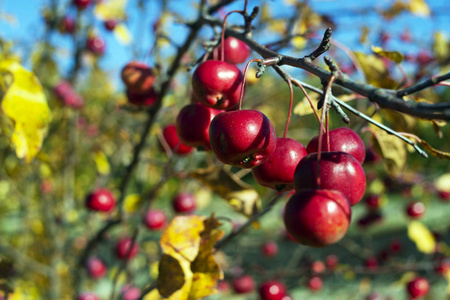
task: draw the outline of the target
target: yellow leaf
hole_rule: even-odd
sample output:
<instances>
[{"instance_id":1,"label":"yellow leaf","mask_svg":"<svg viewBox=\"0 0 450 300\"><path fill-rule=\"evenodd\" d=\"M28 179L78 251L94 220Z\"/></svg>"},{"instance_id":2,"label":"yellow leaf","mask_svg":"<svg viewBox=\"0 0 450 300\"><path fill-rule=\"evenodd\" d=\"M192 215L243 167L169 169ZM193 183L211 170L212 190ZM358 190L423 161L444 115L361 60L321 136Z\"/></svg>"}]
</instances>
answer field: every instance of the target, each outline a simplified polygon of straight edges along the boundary
<instances>
[{"instance_id":1,"label":"yellow leaf","mask_svg":"<svg viewBox=\"0 0 450 300\"><path fill-rule=\"evenodd\" d=\"M374 142L373 140L374 148L383 156L383 163L386 170L391 176L396 176L400 175L403 171L407 161L407 151L404 142L395 136L391 135L380 129L374 127Z\"/></svg>"},{"instance_id":2,"label":"yellow leaf","mask_svg":"<svg viewBox=\"0 0 450 300\"><path fill-rule=\"evenodd\" d=\"M142 299L145 300L158 300L162 299L160 295L158 290L154 289L152 291L145 295Z\"/></svg>"},{"instance_id":3,"label":"yellow leaf","mask_svg":"<svg viewBox=\"0 0 450 300\"><path fill-rule=\"evenodd\" d=\"M428 6L424 0L410 0L409 5L409 10L414 14L420 16L425 17L430 15L430 10Z\"/></svg>"},{"instance_id":4,"label":"yellow leaf","mask_svg":"<svg viewBox=\"0 0 450 300\"><path fill-rule=\"evenodd\" d=\"M433 47L433 51L437 60L442 62L446 60L449 57L450 53L449 47L448 45L448 41L444 34L441 32L435 32L434 37Z\"/></svg>"},{"instance_id":5,"label":"yellow leaf","mask_svg":"<svg viewBox=\"0 0 450 300\"><path fill-rule=\"evenodd\" d=\"M387 51L382 49L384 48L372 46L372 51L376 54L381 55L379 56L385 57L398 64L402 62L403 58L403 56L400 52L396 51Z\"/></svg>"},{"instance_id":6,"label":"yellow leaf","mask_svg":"<svg viewBox=\"0 0 450 300\"><path fill-rule=\"evenodd\" d=\"M363 70L365 76L368 82L369 83L378 87L385 88L392 88L390 89L396 88L397 84L389 75L389 72L384 63L382 59L374 55L367 55L360 52L354 52L354 54L361 66Z\"/></svg>"},{"instance_id":7,"label":"yellow leaf","mask_svg":"<svg viewBox=\"0 0 450 300\"><path fill-rule=\"evenodd\" d=\"M436 248L436 244L435 239L432 233L424 225L417 221L412 221L408 226L408 237L415 243L418 250L423 253L430 254L434 252Z\"/></svg>"},{"instance_id":8,"label":"yellow leaf","mask_svg":"<svg viewBox=\"0 0 450 300\"><path fill-rule=\"evenodd\" d=\"M98 1L94 11L95 16L99 19L103 21L110 20L125 20L126 16L125 10L128 0L105 0L103 1Z\"/></svg>"},{"instance_id":9,"label":"yellow leaf","mask_svg":"<svg viewBox=\"0 0 450 300\"><path fill-rule=\"evenodd\" d=\"M39 81L35 75L21 66L16 60L2 60L0 63L0 95L4 94L2 102L2 109L7 116L14 122L14 131L12 135L11 140L15 147L16 155L20 158L25 158L28 163L36 156L40 149L51 118L51 113L42 87Z\"/></svg>"},{"instance_id":10,"label":"yellow leaf","mask_svg":"<svg viewBox=\"0 0 450 300\"><path fill-rule=\"evenodd\" d=\"M139 194L129 194L131 195L127 195L124 200L124 208L126 212L131 213L135 212L139 207L141 204L143 199L142 198Z\"/></svg>"},{"instance_id":11,"label":"yellow leaf","mask_svg":"<svg viewBox=\"0 0 450 300\"><path fill-rule=\"evenodd\" d=\"M450 193L450 173L446 173L437 178L434 182L434 184L437 190L442 191L449 191Z\"/></svg>"},{"instance_id":12,"label":"yellow leaf","mask_svg":"<svg viewBox=\"0 0 450 300\"><path fill-rule=\"evenodd\" d=\"M361 44L364 44L367 40L368 35L369 31L369 28L367 26L363 26L361 30L361 35L359 40Z\"/></svg>"},{"instance_id":13,"label":"yellow leaf","mask_svg":"<svg viewBox=\"0 0 450 300\"><path fill-rule=\"evenodd\" d=\"M101 151L95 151L94 154L94 160L96 164L97 170L99 174L106 175L110 173L110 166L108 162L108 160L105 154Z\"/></svg>"},{"instance_id":14,"label":"yellow leaf","mask_svg":"<svg viewBox=\"0 0 450 300\"><path fill-rule=\"evenodd\" d=\"M286 29L286 24L285 20L279 19L275 19L277 20L271 20L268 25L267 28L269 30L273 32L280 33L284 33Z\"/></svg>"},{"instance_id":15,"label":"yellow leaf","mask_svg":"<svg viewBox=\"0 0 450 300\"><path fill-rule=\"evenodd\" d=\"M127 27L124 23L120 23L116 25L113 32L115 37L122 45L128 45L131 43L132 39L132 37Z\"/></svg>"},{"instance_id":16,"label":"yellow leaf","mask_svg":"<svg viewBox=\"0 0 450 300\"><path fill-rule=\"evenodd\" d=\"M441 158L450 159L450 153L439 150L436 149L430 146L426 141L422 140L420 140L420 144L432 155Z\"/></svg>"}]
</instances>

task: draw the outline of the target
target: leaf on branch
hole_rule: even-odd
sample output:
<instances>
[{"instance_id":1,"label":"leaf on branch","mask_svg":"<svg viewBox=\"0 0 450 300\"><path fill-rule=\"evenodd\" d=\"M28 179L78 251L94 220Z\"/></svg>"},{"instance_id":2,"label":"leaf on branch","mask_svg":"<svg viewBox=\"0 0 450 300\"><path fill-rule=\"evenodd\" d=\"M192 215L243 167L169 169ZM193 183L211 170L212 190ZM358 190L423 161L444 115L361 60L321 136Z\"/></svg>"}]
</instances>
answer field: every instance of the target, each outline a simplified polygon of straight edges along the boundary
<instances>
[{"instance_id":1,"label":"leaf on branch","mask_svg":"<svg viewBox=\"0 0 450 300\"><path fill-rule=\"evenodd\" d=\"M410 0L409 3L409 11L410 11L415 15L419 16L426 17L430 16L430 10L427 4L424 0Z\"/></svg>"},{"instance_id":2,"label":"leaf on branch","mask_svg":"<svg viewBox=\"0 0 450 300\"><path fill-rule=\"evenodd\" d=\"M116 25L113 32L115 37L121 45L129 45L132 41L132 37L126 25L122 23L120 23Z\"/></svg>"},{"instance_id":3,"label":"leaf on branch","mask_svg":"<svg viewBox=\"0 0 450 300\"><path fill-rule=\"evenodd\" d=\"M366 55L360 52L354 52L354 54L358 60L362 68L366 78L369 83L377 87L383 88L394 89L397 87L397 83L390 77L389 72L383 60L375 55Z\"/></svg>"},{"instance_id":4,"label":"leaf on branch","mask_svg":"<svg viewBox=\"0 0 450 300\"><path fill-rule=\"evenodd\" d=\"M372 46L372 50L374 53L383 57L385 57L398 64L402 62L403 60L403 56L400 52L396 51L387 51L380 47L378 47Z\"/></svg>"},{"instance_id":5,"label":"leaf on branch","mask_svg":"<svg viewBox=\"0 0 450 300\"><path fill-rule=\"evenodd\" d=\"M48 125L51 119L51 113L42 87L37 77L31 72L22 67L16 60L4 60L0 61L0 93L3 97L1 106L3 111L14 123L14 131L10 139L15 147L17 157L25 158L28 163L34 158L41 148L44 137L47 131Z\"/></svg>"},{"instance_id":6,"label":"leaf on branch","mask_svg":"<svg viewBox=\"0 0 450 300\"><path fill-rule=\"evenodd\" d=\"M449 42L446 37L442 32L435 32L434 37L433 45L433 49L434 55L439 62L445 62L448 58L450 55Z\"/></svg>"},{"instance_id":7,"label":"leaf on branch","mask_svg":"<svg viewBox=\"0 0 450 300\"><path fill-rule=\"evenodd\" d=\"M417 221L412 221L408 226L408 237L415 243L418 250L423 253L428 254L434 253L436 246L436 242L434 237L430 230L426 226L421 223Z\"/></svg>"},{"instance_id":8,"label":"leaf on branch","mask_svg":"<svg viewBox=\"0 0 450 300\"><path fill-rule=\"evenodd\" d=\"M161 259L159 266L159 273L157 281L157 286L158 290L163 297L174 300L179 299L191 300L200 299L217 292L217 281L223 278L223 273L213 256L213 249L214 245L218 239L222 238L223 234L222 230L217 229L220 225L217 219L213 216L206 218L202 216L181 216L173 219L162 235L160 242L161 247L164 254Z\"/></svg>"},{"instance_id":9,"label":"leaf on branch","mask_svg":"<svg viewBox=\"0 0 450 300\"><path fill-rule=\"evenodd\" d=\"M95 16L100 20L104 21L109 20L126 20L126 15L125 10L128 0L107 0L105 1L98 1L94 11Z\"/></svg>"},{"instance_id":10,"label":"leaf on branch","mask_svg":"<svg viewBox=\"0 0 450 300\"><path fill-rule=\"evenodd\" d=\"M379 128L372 127L373 137L373 142L374 148L383 158L383 164L387 172L392 176L396 176L400 175L403 171L406 165L407 159L407 154L406 145L403 141L396 137L387 133Z\"/></svg>"},{"instance_id":11,"label":"leaf on branch","mask_svg":"<svg viewBox=\"0 0 450 300\"><path fill-rule=\"evenodd\" d=\"M253 215L260 211L261 201L259 194L254 189L228 170L221 166L219 167L214 166L206 169L199 169L189 174L191 177L195 178L207 186L214 192L229 202L232 207L238 212L248 217Z\"/></svg>"},{"instance_id":12,"label":"leaf on branch","mask_svg":"<svg viewBox=\"0 0 450 300\"><path fill-rule=\"evenodd\" d=\"M425 141L420 139L420 144L432 155L441 158L450 159L450 153L438 150L432 147Z\"/></svg>"}]
</instances>

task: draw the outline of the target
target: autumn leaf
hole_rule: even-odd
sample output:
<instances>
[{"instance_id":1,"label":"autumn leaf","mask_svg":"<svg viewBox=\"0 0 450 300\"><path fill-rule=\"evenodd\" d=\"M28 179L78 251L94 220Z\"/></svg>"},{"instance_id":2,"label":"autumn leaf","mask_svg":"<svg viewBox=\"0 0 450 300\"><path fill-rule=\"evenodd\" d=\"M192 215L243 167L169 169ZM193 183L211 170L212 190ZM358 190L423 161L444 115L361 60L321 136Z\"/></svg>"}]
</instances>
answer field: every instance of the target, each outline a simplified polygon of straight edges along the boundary
<instances>
[{"instance_id":1,"label":"autumn leaf","mask_svg":"<svg viewBox=\"0 0 450 300\"><path fill-rule=\"evenodd\" d=\"M94 155L94 160L99 174L106 175L110 173L110 166L107 158L105 154L101 151L95 151L93 155Z\"/></svg>"},{"instance_id":2,"label":"autumn leaf","mask_svg":"<svg viewBox=\"0 0 450 300\"><path fill-rule=\"evenodd\" d=\"M113 32L116 39L123 45L128 45L131 43L132 39L132 37L126 25L122 23L120 23L116 25Z\"/></svg>"},{"instance_id":3,"label":"autumn leaf","mask_svg":"<svg viewBox=\"0 0 450 300\"><path fill-rule=\"evenodd\" d=\"M415 243L418 250L423 253L430 254L434 252L436 248L436 242L434 237L430 230L426 226L421 223L416 221L412 221L408 226L408 237Z\"/></svg>"},{"instance_id":4,"label":"autumn leaf","mask_svg":"<svg viewBox=\"0 0 450 300\"><path fill-rule=\"evenodd\" d=\"M383 60L375 55L367 55L363 53L359 52L354 52L354 54L361 66L363 70L365 77L369 83L375 86L382 88L389 88L391 89L396 88L397 84L389 75L389 72Z\"/></svg>"},{"instance_id":5,"label":"autumn leaf","mask_svg":"<svg viewBox=\"0 0 450 300\"><path fill-rule=\"evenodd\" d=\"M98 1L94 11L95 16L100 20L104 21L109 20L125 20L126 16L125 10L128 0L106 0L104 1Z\"/></svg>"},{"instance_id":6,"label":"autumn leaf","mask_svg":"<svg viewBox=\"0 0 450 300\"><path fill-rule=\"evenodd\" d=\"M391 135L384 131L373 127L372 133L374 134L373 144L375 149L382 155L383 159L383 164L387 172L392 176L397 176L402 173L406 165L407 159L407 152L406 147L404 142L395 136Z\"/></svg>"},{"instance_id":7,"label":"autumn leaf","mask_svg":"<svg viewBox=\"0 0 450 300\"><path fill-rule=\"evenodd\" d=\"M450 173L446 173L438 177L434 182L434 184L437 190L442 191L446 191L450 192Z\"/></svg>"},{"instance_id":8,"label":"autumn leaf","mask_svg":"<svg viewBox=\"0 0 450 300\"><path fill-rule=\"evenodd\" d=\"M430 10L427 4L424 0L410 0L409 3L409 10L415 15L425 17L430 16Z\"/></svg>"},{"instance_id":9,"label":"autumn leaf","mask_svg":"<svg viewBox=\"0 0 450 300\"><path fill-rule=\"evenodd\" d=\"M403 60L403 56L400 52L396 51L387 51L380 47L378 47L372 46L372 50L374 53L383 57L385 57L398 64L402 62Z\"/></svg>"},{"instance_id":10,"label":"autumn leaf","mask_svg":"<svg viewBox=\"0 0 450 300\"><path fill-rule=\"evenodd\" d=\"M14 131L10 139L15 147L17 157L25 158L28 163L36 156L40 149L47 131L48 125L51 119L51 113L42 87L36 76L31 72L22 67L20 63L14 60L5 59L0 62L0 95L3 95L2 106L2 110L10 119L14 124Z\"/></svg>"},{"instance_id":11,"label":"autumn leaf","mask_svg":"<svg viewBox=\"0 0 450 300\"><path fill-rule=\"evenodd\" d=\"M164 255L163 255L159 264L159 271L157 283L157 287L161 295L167 299L176 300L191 300L200 299L217 292L217 281L223 278L223 273L220 267L215 260L213 254L213 249L215 242L223 236L223 231L217 229L220 224L214 216L208 218L193 215L195 216L181 216L174 218L161 236L160 243Z\"/></svg>"}]
</instances>

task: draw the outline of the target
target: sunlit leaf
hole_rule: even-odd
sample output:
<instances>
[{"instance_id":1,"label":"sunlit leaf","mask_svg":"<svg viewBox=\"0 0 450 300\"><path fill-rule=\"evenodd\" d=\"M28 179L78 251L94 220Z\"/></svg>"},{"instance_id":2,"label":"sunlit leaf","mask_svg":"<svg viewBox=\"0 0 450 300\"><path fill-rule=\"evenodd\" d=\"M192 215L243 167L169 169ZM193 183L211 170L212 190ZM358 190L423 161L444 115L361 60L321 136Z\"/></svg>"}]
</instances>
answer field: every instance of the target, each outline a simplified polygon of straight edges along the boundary
<instances>
[{"instance_id":1,"label":"sunlit leaf","mask_svg":"<svg viewBox=\"0 0 450 300\"><path fill-rule=\"evenodd\" d=\"M442 191L449 191L450 193L450 173L446 173L437 178L434 182L434 184L437 190Z\"/></svg>"},{"instance_id":2,"label":"sunlit leaf","mask_svg":"<svg viewBox=\"0 0 450 300\"><path fill-rule=\"evenodd\" d=\"M436 248L436 242L434 237L430 230L426 226L421 223L417 221L412 221L408 226L408 237L415 243L418 250L423 253L430 254L434 252Z\"/></svg>"},{"instance_id":3,"label":"sunlit leaf","mask_svg":"<svg viewBox=\"0 0 450 300\"><path fill-rule=\"evenodd\" d=\"M450 153L439 150L436 149L430 146L426 141L422 140L420 140L420 144L432 155L441 158L450 159Z\"/></svg>"},{"instance_id":4,"label":"sunlit leaf","mask_svg":"<svg viewBox=\"0 0 450 300\"><path fill-rule=\"evenodd\" d=\"M400 52L396 51L387 51L380 47L378 47L372 46L372 51L376 54L385 57L398 64L399 62L400 64L403 60L403 56Z\"/></svg>"},{"instance_id":5,"label":"sunlit leaf","mask_svg":"<svg viewBox=\"0 0 450 300\"><path fill-rule=\"evenodd\" d=\"M139 208L142 203L143 199L142 198L139 194L129 194L131 195L127 195L124 200L124 210L129 213L133 213L134 212Z\"/></svg>"},{"instance_id":6,"label":"sunlit leaf","mask_svg":"<svg viewBox=\"0 0 450 300\"><path fill-rule=\"evenodd\" d=\"M0 89L3 96L2 105L2 110L14 123L14 131L11 137L11 141L15 147L16 155L20 158L25 158L28 163L39 151L42 145L47 129L49 123L51 119L51 115L43 89L39 81L35 75L21 66L16 60L2 60L0 63Z\"/></svg>"},{"instance_id":7,"label":"sunlit leaf","mask_svg":"<svg viewBox=\"0 0 450 300\"><path fill-rule=\"evenodd\" d=\"M129 45L132 41L132 37L126 25L122 23L120 23L115 26L114 31L113 30L114 35L119 42L120 43L124 45Z\"/></svg>"},{"instance_id":8,"label":"sunlit leaf","mask_svg":"<svg viewBox=\"0 0 450 300\"><path fill-rule=\"evenodd\" d=\"M396 88L397 84L394 80L390 77L389 72L383 60L375 55L367 55L363 53L359 52L355 52L354 55L358 60L362 68L366 78L369 83L375 86L383 88L392 88L390 89Z\"/></svg>"},{"instance_id":9,"label":"sunlit leaf","mask_svg":"<svg viewBox=\"0 0 450 300\"><path fill-rule=\"evenodd\" d=\"M407 152L406 147L404 142L395 136L391 135L380 129L374 129L374 135L373 144L375 149L382 155L383 159L383 164L386 170L389 174L393 176L397 176L402 173L406 165L407 159Z\"/></svg>"},{"instance_id":10,"label":"sunlit leaf","mask_svg":"<svg viewBox=\"0 0 450 300\"><path fill-rule=\"evenodd\" d=\"M388 20L389 20L397 16L404 11L408 9L409 9L409 7L408 3L402 2L404 1L397 0L390 7L380 13Z\"/></svg>"},{"instance_id":11,"label":"sunlit leaf","mask_svg":"<svg viewBox=\"0 0 450 300\"><path fill-rule=\"evenodd\" d=\"M161 256L159 264L159 275L157 281L157 285L159 293L164 297L167 298L182 288L186 281L185 274L181 266L179 261L170 255L165 254Z\"/></svg>"},{"instance_id":12,"label":"sunlit leaf","mask_svg":"<svg viewBox=\"0 0 450 300\"><path fill-rule=\"evenodd\" d=\"M438 61L443 61L447 60L450 55L449 42L443 32L438 31L434 33L433 49L434 55Z\"/></svg>"},{"instance_id":13,"label":"sunlit leaf","mask_svg":"<svg viewBox=\"0 0 450 300\"><path fill-rule=\"evenodd\" d=\"M95 151L94 154L94 160L99 174L106 175L110 173L110 166L107 158L105 154L101 151Z\"/></svg>"},{"instance_id":14,"label":"sunlit leaf","mask_svg":"<svg viewBox=\"0 0 450 300\"><path fill-rule=\"evenodd\" d=\"M105 0L103 1L98 1L94 11L95 16L99 19L103 21L110 20L125 20L126 16L125 10L128 0Z\"/></svg>"},{"instance_id":15,"label":"sunlit leaf","mask_svg":"<svg viewBox=\"0 0 450 300\"><path fill-rule=\"evenodd\" d=\"M427 4L424 0L409 0L409 10L414 14L420 16L425 17L430 15L430 10Z\"/></svg>"}]
</instances>

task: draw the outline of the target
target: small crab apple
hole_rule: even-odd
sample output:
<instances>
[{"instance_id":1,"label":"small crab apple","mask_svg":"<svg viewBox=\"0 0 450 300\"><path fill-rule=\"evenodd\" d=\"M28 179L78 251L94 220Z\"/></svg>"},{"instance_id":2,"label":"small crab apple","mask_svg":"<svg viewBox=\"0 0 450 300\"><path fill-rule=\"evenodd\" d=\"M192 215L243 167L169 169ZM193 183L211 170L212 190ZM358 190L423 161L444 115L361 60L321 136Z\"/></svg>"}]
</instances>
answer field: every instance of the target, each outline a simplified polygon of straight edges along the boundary
<instances>
[{"instance_id":1,"label":"small crab apple","mask_svg":"<svg viewBox=\"0 0 450 300\"><path fill-rule=\"evenodd\" d=\"M137 242L133 241L133 239L129 237L126 237L119 240L116 245L116 253L118 258L121 259L125 259L129 260L136 256L138 252L139 251Z\"/></svg>"},{"instance_id":2,"label":"small crab apple","mask_svg":"<svg viewBox=\"0 0 450 300\"><path fill-rule=\"evenodd\" d=\"M166 224L166 214L161 210L160 210L155 209L147 211L144 220L145 225L151 230L159 230L163 228Z\"/></svg>"},{"instance_id":3,"label":"small crab apple","mask_svg":"<svg viewBox=\"0 0 450 300\"><path fill-rule=\"evenodd\" d=\"M123 82L127 87L127 91L128 90L135 94L145 94L151 90L155 81L155 76L152 68L151 68L146 64L142 62L136 61L131 61L125 65L122 69L121 74L121 78Z\"/></svg>"},{"instance_id":4,"label":"small crab apple","mask_svg":"<svg viewBox=\"0 0 450 300\"><path fill-rule=\"evenodd\" d=\"M245 62L250 54L250 50L248 46L243 42L236 38L230 36L230 37L225 38L224 43L224 61L233 64L239 64ZM221 58L221 43L217 48L219 55L219 61Z\"/></svg>"},{"instance_id":5,"label":"small crab apple","mask_svg":"<svg viewBox=\"0 0 450 300\"><path fill-rule=\"evenodd\" d=\"M310 290L314 291L318 291L322 289L323 285L323 281L321 277L316 275L312 275L308 280L307 285Z\"/></svg>"},{"instance_id":6,"label":"small crab apple","mask_svg":"<svg viewBox=\"0 0 450 300\"><path fill-rule=\"evenodd\" d=\"M182 108L177 117L176 122L177 133L182 143L191 147L194 147L206 150L211 150L209 130L212 119L222 111L201 105L203 104L198 103L195 104L190 104Z\"/></svg>"},{"instance_id":7,"label":"small crab apple","mask_svg":"<svg viewBox=\"0 0 450 300\"><path fill-rule=\"evenodd\" d=\"M325 265L322 261L318 260L312 262L311 267L311 272L315 274L319 274L324 272L326 270L326 266Z\"/></svg>"},{"instance_id":8,"label":"small crab apple","mask_svg":"<svg viewBox=\"0 0 450 300\"><path fill-rule=\"evenodd\" d=\"M91 193L86 197L86 201L85 203L87 208L96 211L108 212L114 209L115 207L116 202L114 197L112 193L107 189L102 188L96 190Z\"/></svg>"},{"instance_id":9,"label":"small crab apple","mask_svg":"<svg viewBox=\"0 0 450 300\"><path fill-rule=\"evenodd\" d=\"M99 278L103 277L106 273L107 272L107 268L103 261L100 258L96 257L92 257L88 259L86 267L87 267L87 271L90 277L98 279Z\"/></svg>"},{"instance_id":10,"label":"small crab apple","mask_svg":"<svg viewBox=\"0 0 450 300\"><path fill-rule=\"evenodd\" d=\"M422 217L425 212L425 206L422 202L416 201L409 203L406 208L406 212L409 217L416 219Z\"/></svg>"},{"instance_id":11,"label":"small crab apple","mask_svg":"<svg viewBox=\"0 0 450 300\"><path fill-rule=\"evenodd\" d=\"M196 200L193 194L188 193L184 192L184 193L177 194L172 200L172 206L176 213L189 213L193 212L196 208Z\"/></svg>"},{"instance_id":12,"label":"small crab apple","mask_svg":"<svg viewBox=\"0 0 450 300\"><path fill-rule=\"evenodd\" d=\"M339 260L337 256L333 254L331 254L327 256L325 260L325 264L327 268L327 269L332 270L336 269L337 266L339 262Z\"/></svg>"},{"instance_id":13,"label":"small crab apple","mask_svg":"<svg viewBox=\"0 0 450 300\"><path fill-rule=\"evenodd\" d=\"M99 36L90 36L92 37L88 37L86 41L86 49L90 52L95 55L100 56L104 54L106 45L104 39Z\"/></svg>"},{"instance_id":14,"label":"small crab apple","mask_svg":"<svg viewBox=\"0 0 450 300\"><path fill-rule=\"evenodd\" d=\"M293 182L294 178L294 174L296 167L302 158L307 155L305 147L297 141L289 138L277 138L276 150L274 151L267 161L252 169L253 176L258 183L276 190L281 191L292 190L294 187Z\"/></svg>"},{"instance_id":15,"label":"small crab apple","mask_svg":"<svg viewBox=\"0 0 450 300\"><path fill-rule=\"evenodd\" d=\"M141 292L139 288L131 285L129 284L128 284L123 287L121 292L122 296L121 299L124 300L136 300L140 298L141 294Z\"/></svg>"},{"instance_id":16,"label":"small crab apple","mask_svg":"<svg viewBox=\"0 0 450 300\"><path fill-rule=\"evenodd\" d=\"M84 9L91 4L92 1L90 0L73 0L73 4L78 8L80 9Z\"/></svg>"},{"instance_id":17,"label":"small crab apple","mask_svg":"<svg viewBox=\"0 0 450 300\"><path fill-rule=\"evenodd\" d=\"M309 154L302 159L297 166L294 175L294 185L296 192L303 189L318 188L317 175L318 166L319 168L320 188L337 190L343 193L352 206L358 203L364 195L366 184L366 180L364 171L360 163L350 154L343 152L322 152L319 166L317 157L318 153L313 153Z\"/></svg>"},{"instance_id":18,"label":"small crab apple","mask_svg":"<svg viewBox=\"0 0 450 300\"><path fill-rule=\"evenodd\" d=\"M285 226L289 233L298 243L314 247L324 247L337 242L346 234L351 220L351 211L349 203L345 196L341 192L333 190L320 190L306 189L295 193L286 204L283 217Z\"/></svg>"},{"instance_id":19,"label":"small crab apple","mask_svg":"<svg viewBox=\"0 0 450 300\"><path fill-rule=\"evenodd\" d=\"M207 60L199 65L194 72L191 80L194 94L198 101L206 106L218 109L225 109L227 110L235 108L238 104L239 100L243 78L241 71L234 65L223 61Z\"/></svg>"},{"instance_id":20,"label":"small crab apple","mask_svg":"<svg viewBox=\"0 0 450 300\"><path fill-rule=\"evenodd\" d=\"M417 298L422 297L428 294L430 287L429 283L427 279L423 277L417 277L407 283L407 286L406 286L408 294L413 298Z\"/></svg>"},{"instance_id":21,"label":"small crab apple","mask_svg":"<svg viewBox=\"0 0 450 300\"><path fill-rule=\"evenodd\" d=\"M277 243L273 241L269 241L269 242L264 243L261 249L262 252L264 256L269 257L275 257L278 252L278 245Z\"/></svg>"},{"instance_id":22,"label":"small crab apple","mask_svg":"<svg viewBox=\"0 0 450 300\"><path fill-rule=\"evenodd\" d=\"M363 141L357 133L351 129L346 127L341 127L329 131L329 140L330 144L329 151L340 151L348 153L354 156L359 162L361 164L365 161L365 154L366 150ZM308 144L307 147L307 152L310 153L318 152L318 144L319 136L315 136ZM324 134L322 141L322 151L328 151L327 137Z\"/></svg>"},{"instance_id":23,"label":"small crab apple","mask_svg":"<svg viewBox=\"0 0 450 300\"><path fill-rule=\"evenodd\" d=\"M81 294L78 298L77 300L100 300L100 299L96 294L88 292Z\"/></svg>"},{"instance_id":24,"label":"small crab apple","mask_svg":"<svg viewBox=\"0 0 450 300\"><path fill-rule=\"evenodd\" d=\"M382 200L381 195L377 194L369 194L365 196L364 201L366 205L369 209L375 210L380 208L381 206Z\"/></svg>"},{"instance_id":25,"label":"small crab apple","mask_svg":"<svg viewBox=\"0 0 450 300\"><path fill-rule=\"evenodd\" d=\"M113 31L119 22L118 21L113 19L109 19L104 22L104 26L106 30L111 31Z\"/></svg>"},{"instance_id":26,"label":"small crab apple","mask_svg":"<svg viewBox=\"0 0 450 300\"><path fill-rule=\"evenodd\" d=\"M254 281L252 277L248 275L245 275L240 277L233 280L233 287L235 292L239 294L244 294L249 293L253 291L255 287L255 285Z\"/></svg>"},{"instance_id":27,"label":"small crab apple","mask_svg":"<svg viewBox=\"0 0 450 300\"><path fill-rule=\"evenodd\" d=\"M218 159L226 164L237 166L243 168L253 168L265 162L275 150L277 141L275 129L270 121L262 112L255 110L238 110L236 111L229 111L218 114L211 122L210 129L210 139L211 147Z\"/></svg>"},{"instance_id":28,"label":"small crab apple","mask_svg":"<svg viewBox=\"0 0 450 300\"><path fill-rule=\"evenodd\" d=\"M285 286L285 285L278 281L274 280L268 280L270 281L265 281L260 284L258 290L259 295L261 300L283 300L283 299L287 294L287 290Z\"/></svg>"},{"instance_id":29,"label":"small crab apple","mask_svg":"<svg viewBox=\"0 0 450 300\"><path fill-rule=\"evenodd\" d=\"M186 145L181 142L177 134L176 126L173 124L169 125L167 125L163 130L163 136L166 142L172 151L179 155L186 155L192 152L193 148Z\"/></svg>"},{"instance_id":30,"label":"small crab apple","mask_svg":"<svg viewBox=\"0 0 450 300\"><path fill-rule=\"evenodd\" d=\"M152 87L150 90L145 93L139 94L127 89L126 92L127 99L129 103L140 107L148 107L153 105L158 102L158 96L156 92Z\"/></svg>"},{"instance_id":31,"label":"small crab apple","mask_svg":"<svg viewBox=\"0 0 450 300\"><path fill-rule=\"evenodd\" d=\"M61 20L59 26L59 31L62 33L72 34L73 33L76 31L76 22L74 18L70 16L64 16Z\"/></svg>"}]
</instances>

